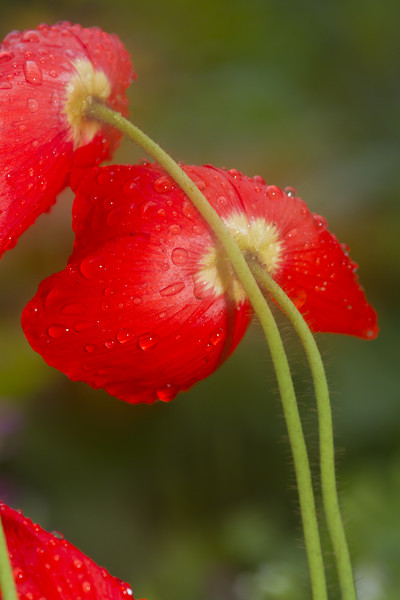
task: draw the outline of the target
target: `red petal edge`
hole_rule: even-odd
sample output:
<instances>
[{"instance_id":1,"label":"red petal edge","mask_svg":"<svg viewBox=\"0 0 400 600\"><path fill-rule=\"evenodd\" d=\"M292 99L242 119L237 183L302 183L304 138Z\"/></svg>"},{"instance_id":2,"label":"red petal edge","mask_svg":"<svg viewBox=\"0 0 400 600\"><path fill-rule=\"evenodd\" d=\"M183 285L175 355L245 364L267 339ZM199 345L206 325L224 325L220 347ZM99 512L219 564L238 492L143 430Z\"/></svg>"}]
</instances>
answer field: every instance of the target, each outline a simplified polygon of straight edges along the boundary
<instances>
[{"instance_id":1,"label":"red petal edge","mask_svg":"<svg viewBox=\"0 0 400 600\"><path fill-rule=\"evenodd\" d=\"M119 142L121 135L110 127L104 127L92 142L74 152L71 139L71 129L64 114L64 104L67 84L76 71L72 63L79 58L89 60L95 68L103 70L111 81L111 93L108 103L110 107L127 115L127 104L126 89L135 76L127 52L117 36L103 32L97 27L85 29L78 25L62 22L52 26L40 25L36 30L16 31L9 33L0 45L0 113L1 131L0 154L0 256L4 251L14 247L19 237L36 219L40 214L48 210L54 202L58 193L66 187L72 166L93 166L110 157Z\"/></svg>"},{"instance_id":2,"label":"red petal edge","mask_svg":"<svg viewBox=\"0 0 400 600\"><path fill-rule=\"evenodd\" d=\"M15 510L0 502L0 515L2 519L15 581L19 598L29 600L38 600L42 598L49 600L126 600L133 598L131 589L129 585L110 575L105 569L100 567L66 540L47 532L27 518L19 511Z\"/></svg>"}]
</instances>

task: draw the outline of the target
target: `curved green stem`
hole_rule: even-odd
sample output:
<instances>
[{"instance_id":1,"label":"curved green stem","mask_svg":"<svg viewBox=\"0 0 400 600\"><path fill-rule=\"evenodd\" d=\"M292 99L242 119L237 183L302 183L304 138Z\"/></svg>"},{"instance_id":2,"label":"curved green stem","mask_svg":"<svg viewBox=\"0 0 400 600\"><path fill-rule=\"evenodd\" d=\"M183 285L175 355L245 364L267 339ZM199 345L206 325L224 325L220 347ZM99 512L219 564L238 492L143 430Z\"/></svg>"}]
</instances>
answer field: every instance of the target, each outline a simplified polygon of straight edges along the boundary
<instances>
[{"instance_id":1,"label":"curved green stem","mask_svg":"<svg viewBox=\"0 0 400 600\"><path fill-rule=\"evenodd\" d=\"M1 517L0 515L0 587L2 600L18 600L18 597L14 580L10 561L9 557L7 544Z\"/></svg>"},{"instance_id":2,"label":"curved green stem","mask_svg":"<svg viewBox=\"0 0 400 600\"><path fill-rule=\"evenodd\" d=\"M309 460L290 371L286 355L279 332L270 309L253 276L240 250L221 219L194 183L174 160L143 132L119 114L112 111L104 105L94 100L86 103L85 116L114 126L142 148L162 166L184 191L206 221L225 250L253 308L260 321L269 346L279 386L295 468L306 549L308 558L313 600L327 600L326 581L315 504Z\"/></svg>"},{"instance_id":3,"label":"curved green stem","mask_svg":"<svg viewBox=\"0 0 400 600\"><path fill-rule=\"evenodd\" d=\"M301 314L279 285L270 277L260 265L254 264L252 270L256 280L262 288L266 290L277 303L292 323L298 335L305 350L311 371L316 395L318 412L321 485L324 509L328 528L336 560L340 586L343 600L356 600L356 592L353 573L349 551L339 505L335 473L335 458L332 419L328 386L323 362L314 337Z\"/></svg>"}]
</instances>

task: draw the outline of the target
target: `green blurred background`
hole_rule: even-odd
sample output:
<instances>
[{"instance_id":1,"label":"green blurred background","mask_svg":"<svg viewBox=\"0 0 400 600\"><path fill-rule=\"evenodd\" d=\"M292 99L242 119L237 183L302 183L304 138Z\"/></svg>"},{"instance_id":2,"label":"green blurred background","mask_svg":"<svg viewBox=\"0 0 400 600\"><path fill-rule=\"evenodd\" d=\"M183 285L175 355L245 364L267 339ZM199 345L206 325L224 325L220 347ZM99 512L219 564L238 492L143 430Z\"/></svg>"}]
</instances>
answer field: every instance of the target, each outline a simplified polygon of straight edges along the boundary
<instances>
[{"instance_id":1,"label":"green blurred background","mask_svg":"<svg viewBox=\"0 0 400 600\"><path fill-rule=\"evenodd\" d=\"M360 266L360 278L380 316L381 334L373 343L333 335L317 336L327 367L333 399L341 498L362 600L398 600L400 591L400 398L398 349L400 252L399 245L399 99L400 13L398 0L374 1L219 0L154 2L133 0L42 0L27 2L16 0L12 4L0 3L0 37L13 29L24 29L64 19L118 33L130 52L139 77L130 90L131 112L137 124L185 163L205 163L238 168L249 175L262 174L269 183L294 186L313 211L323 214L340 240L349 244ZM57 530L112 573L131 583L136 597L152 600L305 600L310 597L292 466L278 394L268 353L258 328L254 325L232 358L214 375L168 405L130 406L81 384L73 383L45 364L28 346L20 328L20 312L42 278L63 267L71 248L70 214L72 195L66 191L50 214L42 216L0 263L0 496L50 530ZM293 334L281 320L291 359L315 469L317 457L314 400L306 366ZM128 143L123 143L114 162L137 162L144 154ZM331 571L332 599L339 598Z\"/></svg>"}]
</instances>

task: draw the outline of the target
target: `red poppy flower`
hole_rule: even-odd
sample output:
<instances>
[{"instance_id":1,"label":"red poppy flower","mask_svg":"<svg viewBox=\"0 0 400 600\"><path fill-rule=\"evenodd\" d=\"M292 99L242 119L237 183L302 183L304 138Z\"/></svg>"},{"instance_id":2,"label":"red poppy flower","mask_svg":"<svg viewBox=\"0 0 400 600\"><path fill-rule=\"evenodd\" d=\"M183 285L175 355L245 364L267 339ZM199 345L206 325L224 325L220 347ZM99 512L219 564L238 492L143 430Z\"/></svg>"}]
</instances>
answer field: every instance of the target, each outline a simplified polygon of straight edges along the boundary
<instances>
[{"instance_id":1,"label":"red poppy flower","mask_svg":"<svg viewBox=\"0 0 400 600\"><path fill-rule=\"evenodd\" d=\"M105 569L100 567L70 543L60 537L47 532L27 518L20 512L12 509L5 504L0 503L0 516L2 520L15 582L19 598L29 600L37 599L56 600L126 600L133 597L131 589L129 585L110 575Z\"/></svg>"},{"instance_id":2,"label":"red poppy flower","mask_svg":"<svg viewBox=\"0 0 400 600\"><path fill-rule=\"evenodd\" d=\"M213 372L238 344L248 326L251 310L244 293L222 251L217 245L209 228L180 188L156 165L92 168L78 181L73 209L73 224L76 235L73 253L65 269L42 282L36 295L23 312L22 323L27 339L49 364L61 370L74 380L81 380L130 402L151 402L157 399L167 400ZM225 222L244 253L259 260L299 307L313 331L339 332L371 339L377 335L376 315L368 303L355 275L356 265L350 259L347 251L327 229L323 218L312 214L291 188L283 192L275 186L267 186L261 177L249 178L234 170L225 171L206 166L184 168Z\"/></svg>"},{"instance_id":3,"label":"red poppy flower","mask_svg":"<svg viewBox=\"0 0 400 600\"><path fill-rule=\"evenodd\" d=\"M84 29L80 26L63 22L52 26L40 25L37 30L9 33L0 46L0 254L14 246L20 234L54 203L56 196L66 185L73 161L90 166L98 164L111 154L121 135L114 130L85 121L82 115L82 104L88 95L95 96L123 114L127 113L127 101L125 91L134 75L128 54L117 37L106 33L97 28Z\"/></svg>"}]
</instances>

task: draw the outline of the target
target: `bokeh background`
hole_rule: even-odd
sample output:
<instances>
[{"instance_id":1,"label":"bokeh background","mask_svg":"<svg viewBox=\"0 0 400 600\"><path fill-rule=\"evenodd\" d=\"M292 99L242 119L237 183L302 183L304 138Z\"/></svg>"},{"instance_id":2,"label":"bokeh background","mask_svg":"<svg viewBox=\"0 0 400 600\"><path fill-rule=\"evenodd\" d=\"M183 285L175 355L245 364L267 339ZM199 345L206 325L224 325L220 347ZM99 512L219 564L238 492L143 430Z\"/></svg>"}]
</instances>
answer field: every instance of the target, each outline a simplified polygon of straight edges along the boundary
<instances>
[{"instance_id":1,"label":"bokeh background","mask_svg":"<svg viewBox=\"0 0 400 600\"><path fill-rule=\"evenodd\" d=\"M360 600L398 600L400 587L400 478L399 293L400 253L399 99L400 13L398 1L247 0L158 1L120 0L50 0L1 2L0 6L0 34L63 19L116 32L128 47L139 76L130 89L131 111L136 123L185 163L213 163L264 176L268 183L294 186L313 211L323 214L341 241L350 245L369 298L380 314L381 334L374 343L331 335L317 336L327 366L333 402L341 498L358 582ZM20 328L20 313L42 278L63 267L72 245L70 224L71 192L65 192L49 215L43 215L0 262L0 497L50 530L57 530L112 573L131 583L136 597L152 600L304 600L310 597L291 459L277 390L268 353L258 327L254 325L234 355L216 374L169 404L133 407L68 379L46 365L29 347ZM305 362L292 333L282 321L315 468L317 456L314 400ZM137 162L144 154L124 141L114 162ZM339 598L331 571L332 599Z\"/></svg>"}]
</instances>

